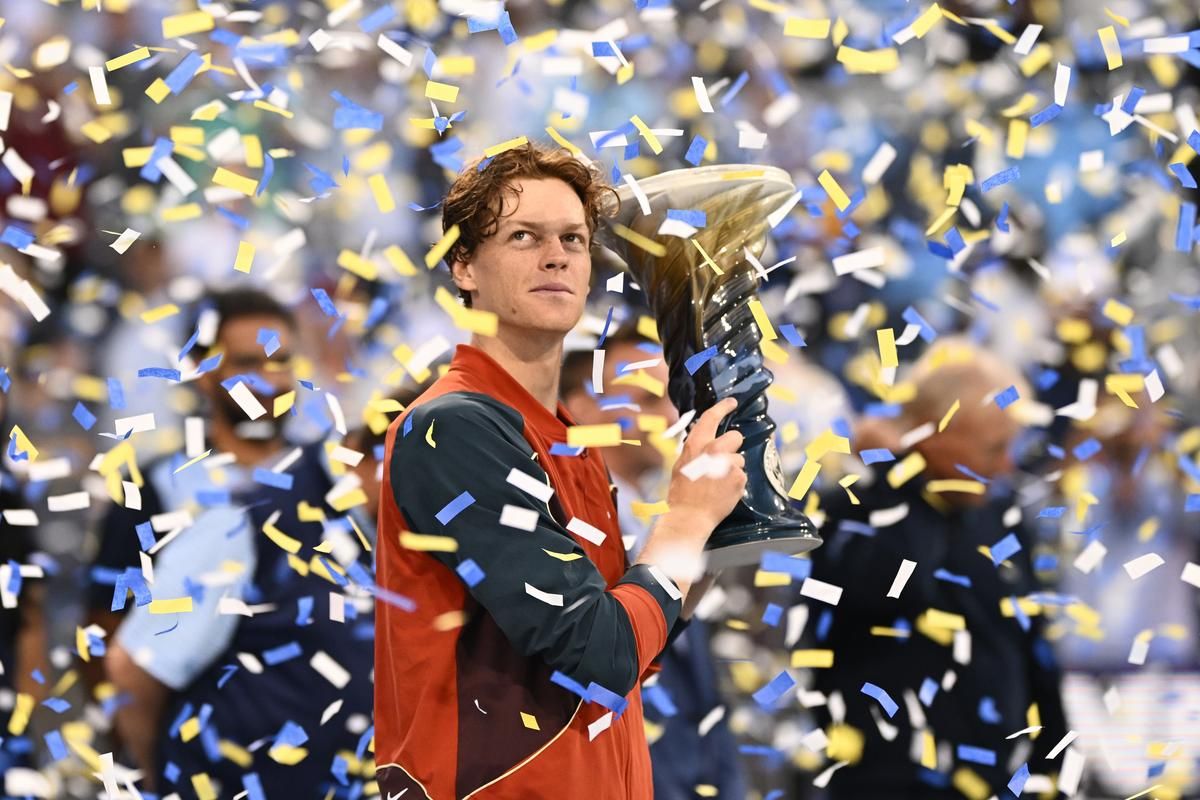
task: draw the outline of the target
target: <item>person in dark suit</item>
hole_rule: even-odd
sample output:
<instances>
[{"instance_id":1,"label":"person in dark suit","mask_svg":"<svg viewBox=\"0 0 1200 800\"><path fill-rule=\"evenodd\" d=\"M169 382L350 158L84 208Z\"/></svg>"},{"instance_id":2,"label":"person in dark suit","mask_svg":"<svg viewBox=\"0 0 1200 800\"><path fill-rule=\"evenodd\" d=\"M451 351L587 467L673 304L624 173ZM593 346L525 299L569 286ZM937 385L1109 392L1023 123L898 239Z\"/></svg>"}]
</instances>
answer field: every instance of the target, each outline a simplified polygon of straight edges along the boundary
<instances>
[{"instance_id":1,"label":"person in dark suit","mask_svg":"<svg viewBox=\"0 0 1200 800\"><path fill-rule=\"evenodd\" d=\"M833 650L833 666L815 670L815 688L828 696L824 711L833 762L848 762L827 784L830 797L859 800L1010 797L1026 775L1057 771L1057 765L1042 758L1066 733L1056 666L1044 639L1029 539L1005 486L1016 470L1011 449L1021 427L1011 395L1029 396L1019 373L963 341L938 342L914 368L915 395L896 421L867 420L854 435L858 451L871 450L873 482L850 487L858 502L840 487L823 497L825 545L814 553L812 577L843 588L828 625L817 625L815 647ZM1010 738L1012 734L1037 725L1041 728ZM949 422L939 426L957 402Z\"/></svg>"}]
</instances>

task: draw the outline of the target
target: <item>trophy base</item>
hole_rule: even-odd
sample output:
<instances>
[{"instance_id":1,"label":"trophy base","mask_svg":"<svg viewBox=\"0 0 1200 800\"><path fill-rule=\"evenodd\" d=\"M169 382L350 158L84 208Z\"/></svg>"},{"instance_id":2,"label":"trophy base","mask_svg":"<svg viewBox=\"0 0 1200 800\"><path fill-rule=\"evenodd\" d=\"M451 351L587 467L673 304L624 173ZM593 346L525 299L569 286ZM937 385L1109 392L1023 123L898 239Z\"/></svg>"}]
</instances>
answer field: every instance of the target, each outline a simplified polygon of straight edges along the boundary
<instances>
[{"instance_id":1,"label":"trophy base","mask_svg":"<svg viewBox=\"0 0 1200 800\"><path fill-rule=\"evenodd\" d=\"M820 546L823 541L810 525L781 526L755 523L720 529L706 543L707 571L715 573L721 569L758 565L764 552L771 551L792 555L809 552Z\"/></svg>"}]
</instances>

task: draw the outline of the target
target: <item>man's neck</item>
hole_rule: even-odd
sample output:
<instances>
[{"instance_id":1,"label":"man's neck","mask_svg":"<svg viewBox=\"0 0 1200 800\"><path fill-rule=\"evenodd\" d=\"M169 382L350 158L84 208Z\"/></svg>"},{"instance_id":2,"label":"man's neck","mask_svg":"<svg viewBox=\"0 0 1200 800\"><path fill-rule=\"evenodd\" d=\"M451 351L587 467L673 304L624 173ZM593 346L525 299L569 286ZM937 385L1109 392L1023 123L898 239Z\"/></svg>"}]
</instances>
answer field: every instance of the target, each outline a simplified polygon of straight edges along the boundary
<instances>
[{"instance_id":1,"label":"man's neck","mask_svg":"<svg viewBox=\"0 0 1200 800\"><path fill-rule=\"evenodd\" d=\"M472 336L471 345L484 352L499 364L540 403L552 413L557 411L560 374L563 346L561 337L501 331L495 337Z\"/></svg>"},{"instance_id":2,"label":"man's neck","mask_svg":"<svg viewBox=\"0 0 1200 800\"><path fill-rule=\"evenodd\" d=\"M243 439L237 436L230 425L220 422L214 421L209 430L209 435L215 448L219 452L232 454L238 463L247 466L259 466L283 447L282 439L256 440Z\"/></svg>"}]
</instances>

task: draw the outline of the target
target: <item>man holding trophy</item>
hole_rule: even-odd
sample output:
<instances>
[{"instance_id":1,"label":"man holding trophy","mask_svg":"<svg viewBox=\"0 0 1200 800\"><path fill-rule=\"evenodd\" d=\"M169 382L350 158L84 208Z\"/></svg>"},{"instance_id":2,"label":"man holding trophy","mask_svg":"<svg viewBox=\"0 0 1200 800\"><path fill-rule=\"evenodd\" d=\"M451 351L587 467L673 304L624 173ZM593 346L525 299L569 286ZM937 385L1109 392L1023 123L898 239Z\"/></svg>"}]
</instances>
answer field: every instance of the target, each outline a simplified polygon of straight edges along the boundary
<instances>
[{"instance_id":1,"label":"man holding trophy","mask_svg":"<svg viewBox=\"0 0 1200 800\"><path fill-rule=\"evenodd\" d=\"M671 207L689 208L725 198L708 212L725 247L707 246L711 258L733 260L711 279L688 267L690 245L622 254L651 299L672 371L669 394L681 412L698 412L671 477L667 505L633 566L627 563L601 450L567 445L572 418L558 400L564 336L581 320L590 283L592 247L602 217L613 215L612 193L596 170L566 152L525 145L468 165L453 185L443 206L443 228L460 232L446 259L466 306L495 315L495 334L458 347L449 371L392 423L387 435L379 523L375 733L377 774L381 794L409 798L651 798L651 773L638 686L698 599L706 545L710 567L754 563L764 550L798 553L819 543L807 520L789 509L773 451L764 395L770 380L757 349L758 333L747 315L755 281L740 253L762 248L766 215L791 189L786 180L728 176L697 170L669 173L642 185L656 192L648 213L634 219L628 209L613 225L612 243L655 241L637 230ZM707 353L703 368L693 368L696 353Z\"/></svg>"}]
</instances>

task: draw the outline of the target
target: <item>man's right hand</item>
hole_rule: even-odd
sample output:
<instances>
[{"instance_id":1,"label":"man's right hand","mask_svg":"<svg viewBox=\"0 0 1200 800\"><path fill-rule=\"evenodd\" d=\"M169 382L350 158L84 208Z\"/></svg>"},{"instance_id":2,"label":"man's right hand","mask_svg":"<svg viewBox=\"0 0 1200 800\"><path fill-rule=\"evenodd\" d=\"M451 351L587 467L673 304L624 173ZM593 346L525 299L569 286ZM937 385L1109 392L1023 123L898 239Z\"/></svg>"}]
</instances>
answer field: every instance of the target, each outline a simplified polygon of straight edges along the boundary
<instances>
[{"instance_id":1,"label":"man's right hand","mask_svg":"<svg viewBox=\"0 0 1200 800\"><path fill-rule=\"evenodd\" d=\"M716 432L722 420L736 409L737 401L733 398L726 398L702 414L689 432L680 455L672 471L667 500L670 510L684 513L704 521L706 530L696 532L705 541L714 528L730 514L743 495L746 483L745 458L738 451L743 442L743 435L734 429L716 437ZM690 464L697 471L688 475Z\"/></svg>"}]
</instances>

